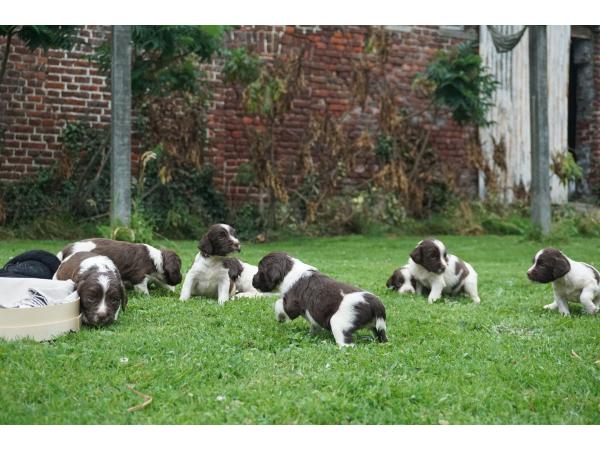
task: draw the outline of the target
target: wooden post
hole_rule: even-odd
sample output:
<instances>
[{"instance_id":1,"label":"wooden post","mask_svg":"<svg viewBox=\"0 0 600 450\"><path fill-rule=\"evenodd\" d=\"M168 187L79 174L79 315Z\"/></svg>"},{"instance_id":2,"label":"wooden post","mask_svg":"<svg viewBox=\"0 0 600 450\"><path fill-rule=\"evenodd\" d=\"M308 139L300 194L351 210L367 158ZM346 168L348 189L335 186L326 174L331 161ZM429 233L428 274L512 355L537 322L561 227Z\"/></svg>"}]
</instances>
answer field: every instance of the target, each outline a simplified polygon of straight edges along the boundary
<instances>
[{"instance_id":1,"label":"wooden post","mask_svg":"<svg viewBox=\"0 0 600 450\"><path fill-rule=\"evenodd\" d=\"M540 228L543 235L547 235L550 231L551 219L550 180L550 167L548 109L547 42L547 26L529 26L529 56L530 110L531 144L531 210L533 223Z\"/></svg>"},{"instance_id":2,"label":"wooden post","mask_svg":"<svg viewBox=\"0 0 600 450\"><path fill-rule=\"evenodd\" d=\"M131 82L131 26L112 26L111 90L112 96L111 101L112 105L111 112L111 224L113 228L120 225L129 227L131 220Z\"/></svg>"}]
</instances>

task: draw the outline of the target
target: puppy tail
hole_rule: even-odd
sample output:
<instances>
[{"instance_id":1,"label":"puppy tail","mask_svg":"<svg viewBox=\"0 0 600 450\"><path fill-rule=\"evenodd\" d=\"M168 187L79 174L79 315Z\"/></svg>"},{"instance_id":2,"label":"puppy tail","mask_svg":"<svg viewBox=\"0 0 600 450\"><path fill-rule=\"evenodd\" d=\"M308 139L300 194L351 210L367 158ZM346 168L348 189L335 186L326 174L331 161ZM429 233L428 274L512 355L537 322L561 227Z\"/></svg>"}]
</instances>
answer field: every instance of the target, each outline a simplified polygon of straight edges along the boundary
<instances>
[{"instance_id":1,"label":"puppy tail","mask_svg":"<svg viewBox=\"0 0 600 450\"><path fill-rule=\"evenodd\" d=\"M375 325L373 329L373 333L379 342L383 343L388 341L387 335L386 320L386 313L385 308L381 300L372 294L368 293L364 295L365 300L369 303L372 312L375 319Z\"/></svg>"}]
</instances>

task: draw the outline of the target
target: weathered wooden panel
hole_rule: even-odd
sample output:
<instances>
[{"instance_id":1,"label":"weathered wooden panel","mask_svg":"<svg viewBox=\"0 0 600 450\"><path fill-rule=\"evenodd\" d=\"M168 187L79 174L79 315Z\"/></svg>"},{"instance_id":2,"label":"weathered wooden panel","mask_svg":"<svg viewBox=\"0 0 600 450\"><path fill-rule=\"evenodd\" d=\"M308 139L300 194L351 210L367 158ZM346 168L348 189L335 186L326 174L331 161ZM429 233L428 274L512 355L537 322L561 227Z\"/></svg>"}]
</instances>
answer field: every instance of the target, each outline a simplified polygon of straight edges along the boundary
<instances>
[{"instance_id":1,"label":"weathered wooden panel","mask_svg":"<svg viewBox=\"0 0 600 450\"><path fill-rule=\"evenodd\" d=\"M568 94L570 47L570 26L548 26L548 86L549 132L550 154L554 155L568 152ZM558 176L552 175L550 181L551 198L553 203L566 203L568 199L568 189L566 185L561 184Z\"/></svg>"},{"instance_id":2,"label":"weathered wooden panel","mask_svg":"<svg viewBox=\"0 0 600 450\"><path fill-rule=\"evenodd\" d=\"M530 146L529 89L528 32L511 52L497 53L486 26L480 26L480 54L485 64L500 83L494 97L494 104L489 114L489 119L495 123L491 126L479 130L480 140L485 160L493 170L499 189L499 194L504 201L513 202L518 192L524 189L529 191L531 176ZM570 26L548 26L548 65L550 150L552 154L567 151L568 107L568 76L570 33ZM553 203L565 203L567 199L567 188L561 184L556 176L551 175L551 197ZM521 26L508 25L499 27L503 33L513 33L521 29ZM482 182L481 194L486 195Z\"/></svg>"}]
</instances>

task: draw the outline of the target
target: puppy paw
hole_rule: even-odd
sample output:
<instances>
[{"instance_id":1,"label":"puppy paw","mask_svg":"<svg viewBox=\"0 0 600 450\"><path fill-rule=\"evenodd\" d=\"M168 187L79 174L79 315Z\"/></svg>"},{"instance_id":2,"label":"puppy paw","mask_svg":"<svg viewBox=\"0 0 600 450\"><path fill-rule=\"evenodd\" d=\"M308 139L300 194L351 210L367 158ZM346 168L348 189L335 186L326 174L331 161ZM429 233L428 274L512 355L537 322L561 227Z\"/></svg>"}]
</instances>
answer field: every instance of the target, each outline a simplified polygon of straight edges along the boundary
<instances>
[{"instance_id":1,"label":"puppy paw","mask_svg":"<svg viewBox=\"0 0 600 450\"><path fill-rule=\"evenodd\" d=\"M353 343L348 344L344 343L340 343L342 344L338 344L338 345L340 349L351 347L355 347L355 344Z\"/></svg>"},{"instance_id":2,"label":"puppy paw","mask_svg":"<svg viewBox=\"0 0 600 450\"><path fill-rule=\"evenodd\" d=\"M553 310L557 309L558 305L554 302L552 303L546 305L545 304L543 308L547 310Z\"/></svg>"}]
</instances>

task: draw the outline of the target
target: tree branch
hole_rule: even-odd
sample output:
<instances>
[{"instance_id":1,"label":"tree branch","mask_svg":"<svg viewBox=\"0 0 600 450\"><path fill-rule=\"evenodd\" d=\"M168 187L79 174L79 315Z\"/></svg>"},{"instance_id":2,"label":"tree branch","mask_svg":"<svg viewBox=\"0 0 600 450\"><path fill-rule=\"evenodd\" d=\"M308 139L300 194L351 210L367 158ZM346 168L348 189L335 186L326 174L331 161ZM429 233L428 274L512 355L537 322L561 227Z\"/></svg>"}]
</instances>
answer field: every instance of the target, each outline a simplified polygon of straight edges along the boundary
<instances>
[{"instance_id":1,"label":"tree branch","mask_svg":"<svg viewBox=\"0 0 600 450\"><path fill-rule=\"evenodd\" d=\"M15 26L9 29L9 31L7 35L4 54L3 57L2 64L0 67L0 85L2 85L4 80L5 73L7 68L8 60L10 54L10 50L13 36L17 27Z\"/></svg>"}]
</instances>

